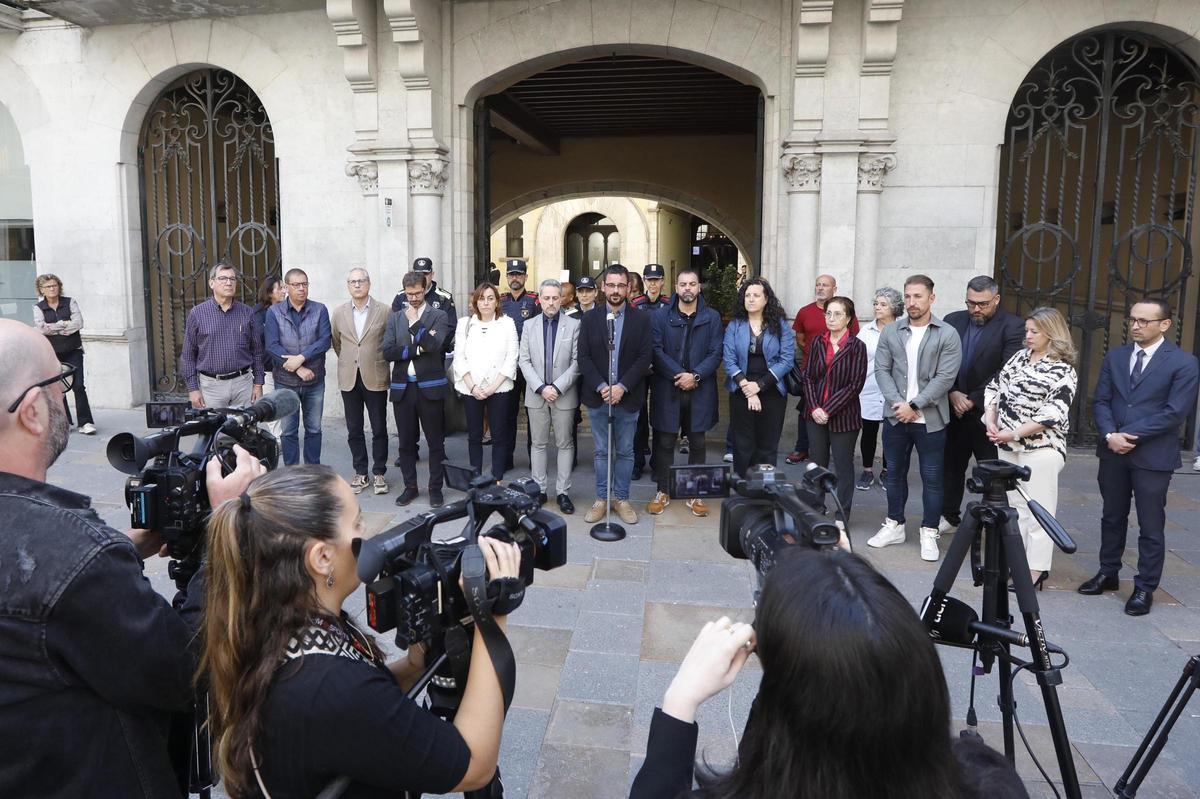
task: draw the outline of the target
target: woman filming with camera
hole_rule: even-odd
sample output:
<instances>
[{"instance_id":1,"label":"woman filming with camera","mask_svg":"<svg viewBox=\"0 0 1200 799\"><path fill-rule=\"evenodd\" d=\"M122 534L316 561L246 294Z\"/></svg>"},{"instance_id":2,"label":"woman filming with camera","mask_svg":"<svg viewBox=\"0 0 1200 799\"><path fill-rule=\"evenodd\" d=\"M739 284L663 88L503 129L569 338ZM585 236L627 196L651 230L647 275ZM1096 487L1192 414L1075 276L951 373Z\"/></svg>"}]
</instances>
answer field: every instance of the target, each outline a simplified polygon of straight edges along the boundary
<instances>
[{"instance_id":1,"label":"woman filming with camera","mask_svg":"<svg viewBox=\"0 0 1200 799\"><path fill-rule=\"evenodd\" d=\"M864 560L846 551L818 552L797 546L784 550L765 579L753 626L724 619L704 625L651 721L645 761L631 788L631 799L773 799L786 796L802 799L950 799L1027 796L1018 776L1000 755L976 738L951 742L949 695L940 662L928 632L904 596ZM698 727L694 720L700 704L731 685L753 651L763 666L760 686L738 748L738 759L729 771L701 767L696 790L692 790Z\"/></svg>"},{"instance_id":2,"label":"woman filming with camera","mask_svg":"<svg viewBox=\"0 0 1200 799\"><path fill-rule=\"evenodd\" d=\"M305 465L274 471L255 480L244 493L215 509L209 522L207 575L200 670L211 695L210 721L216 763L230 797L313 797L339 776L351 778L343 797L393 797L404 791L437 793L481 789L496 772L504 710L500 684L480 634L476 630L468 678L454 724L442 721L405 696L425 668L421 644L410 648L406 656L388 665L375 642L356 628L342 609L344 600L359 587L352 541L363 536L363 516L350 486L327 466ZM519 553L517 546L480 538L490 580L518 575ZM503 630L505 617L495 617Z\"/></svg>"}]
</instances>

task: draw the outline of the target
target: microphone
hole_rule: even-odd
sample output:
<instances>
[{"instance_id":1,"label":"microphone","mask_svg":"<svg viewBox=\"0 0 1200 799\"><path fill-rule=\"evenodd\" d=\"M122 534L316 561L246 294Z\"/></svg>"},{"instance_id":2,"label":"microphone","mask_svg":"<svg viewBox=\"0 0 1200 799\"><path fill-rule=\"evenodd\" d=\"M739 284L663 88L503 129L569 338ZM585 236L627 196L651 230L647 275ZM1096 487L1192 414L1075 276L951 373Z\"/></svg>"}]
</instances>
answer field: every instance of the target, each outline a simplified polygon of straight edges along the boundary
<instances>
[{"instance_id":1,"label":"microphone","mask_svg":"<svg viewBox=\"0 0 1200 799\"><path fill-rule=\"evenodd\" d=\"M927 597L922 608L921 616L933 639L949 643L968 646L973 645L978 635L1015 646L1030 647L1030 640L1027 635L1004 627L979 622L977 613L970 606L954 597L944 596L935 606L932 597ZM1061 648L1047 642L1047 651L1058 654L1065 654Z\"/></svg>"},{"instance_id":2,"label":"microphone","mask_svg":"<svg viewBox=\"0 0 1200 799\"><path fill-rule=\"evenodd\" d=\"M285 388L280 388L264 396L250 407L236 410L235 414L242 417L243 424L252 424L275 421L285 418L299 411L301 407L299 396L293 391Z\"/></svg>"},{"instance_id":3,"label":"microphone","mask_svg":"<svg viewBox=\"0 0 1200 799\"><path fill-rule=\"evenodd\" d=\"M837 480L836 475L829 470L815 463L810 461L806 466L802 475L804 482L817 487L827 492L832 492L836 489Z\"/></svg>"}]
</instances>

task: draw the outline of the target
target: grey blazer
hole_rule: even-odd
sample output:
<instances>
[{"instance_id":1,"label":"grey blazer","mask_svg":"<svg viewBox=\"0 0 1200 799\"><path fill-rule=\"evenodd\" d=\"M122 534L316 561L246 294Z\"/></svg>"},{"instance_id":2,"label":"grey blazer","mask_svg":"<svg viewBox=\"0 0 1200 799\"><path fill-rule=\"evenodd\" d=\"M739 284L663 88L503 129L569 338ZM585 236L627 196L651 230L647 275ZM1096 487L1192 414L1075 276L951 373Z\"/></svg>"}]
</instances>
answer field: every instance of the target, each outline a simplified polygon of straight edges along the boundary
<instances>
[{"instance_id":1,"label":"grey blazer","mask_svg":"<svg viewBox=\"0 0 1200 799\"><path fill-rule=\"evenodd\" d=\"M936 316L931 316L929 326L921 342L918 357L918 394L913 400L919 407L925 418L926 431L933 432L943 429L950 419L948 394L957 377L961 362L961 343L957 330ZM892 407L894 403L906 401L909 365L906 353L906 346L912 335L909 319L906 315L885 327L880 336L875 356L875 374L879 388L884 398L884 416L892 425L897 423Z\"/></svg>"},{"instance_id":2,"label":"grey blazer","mask_svg":"<svg viewBox=\"0 0 1200 799\"><path fill-rule=\"evenodd\" d=\"M535 391L544 385L551 382L560 393L553 406L560 410L575 409L579 404L579 375L577 351L580 321L560 312L552 363L553 373L548 380L545 374L544 325L548 321L544 314L527 320L521 336L517 363L526 381L524 404L528 407L539 408L546 406L546 400Z\"/></svg>"}]
</instances>

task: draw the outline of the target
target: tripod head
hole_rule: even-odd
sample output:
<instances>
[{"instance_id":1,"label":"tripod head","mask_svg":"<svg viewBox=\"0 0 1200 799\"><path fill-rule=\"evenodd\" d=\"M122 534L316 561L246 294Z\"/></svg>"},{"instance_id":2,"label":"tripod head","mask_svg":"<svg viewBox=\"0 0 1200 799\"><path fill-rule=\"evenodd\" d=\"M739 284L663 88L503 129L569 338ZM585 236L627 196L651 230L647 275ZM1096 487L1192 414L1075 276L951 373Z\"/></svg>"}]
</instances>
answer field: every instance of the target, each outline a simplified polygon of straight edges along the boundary
<instances>
[{"instance_id":1,"label":"tripod head","mask_svg":"<svg viewBox=\"0 0 1200 799\"><path fill-rule=\"evenodd\" d=\"M1032 471L1027 467L1000 460L985 460L977 462L966 484L969 491L983 495L984 508L977 509L988 517L985 521L994 522L998 518L988 510L1009 507L1007 493L1013 491L1019 493L1025 500L1031 514L1058 548L1068 554L1076 552L1076 544L1058 520L1038 502L1030 497L1019 483L1030 481Z\"/></svg>"}]
</instances>

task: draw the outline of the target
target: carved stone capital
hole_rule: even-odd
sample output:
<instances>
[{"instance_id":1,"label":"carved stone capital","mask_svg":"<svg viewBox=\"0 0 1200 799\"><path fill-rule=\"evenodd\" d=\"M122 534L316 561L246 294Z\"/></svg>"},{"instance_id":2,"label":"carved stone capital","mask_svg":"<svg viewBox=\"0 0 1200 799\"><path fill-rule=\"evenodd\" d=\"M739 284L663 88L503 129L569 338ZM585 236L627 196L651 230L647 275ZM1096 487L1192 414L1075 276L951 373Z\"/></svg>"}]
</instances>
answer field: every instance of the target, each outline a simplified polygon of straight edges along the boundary
<instances>
[{"instance_id":1,"label":"carved stone capital","mask_svg":"<svg viewBox=\"0 0 1200 799\"><path fill-rule=\"evenodd\" d=\"M349 161L346 165L345 172L348 177L353 177L357 179L363 194L374 194L378 192L378 164L373 161Z\"/></svg>"},{"instance_id":2,"label":"carved stone capital","mask_svg":"<svg viewBox=\"0 0 1200 799\"><path fill-rule=\"evenodd\" d=\"M894 155L888 154L867 154L860 157L858 167L858 192L877 193L883 190L884 176L896 166L896 159Z\"/></svg>"},{"instance_id":3,"label":"carved stone capital","mask_svg":"<svg viewBox=\"0 0 1200 799\"><path fill-rule=\"evenodd\" d=\"M820 190L820 184L822 161L821 157L816 155L790 155L784 157L782 166L783 176L788 185L788 193L803 192L816 192Z\"/></svg>"},{"instance_id":4,"label":"carved stone capital","mask_svg":"<svg viewBox=\"0 0 1200 799\"><path fill-rule=\"evenodd\" d=\"M438 159L414 160L409 163L410 193L415 194L442 194L448 178L448 162Z\"/></svg>"}]
</instances>

